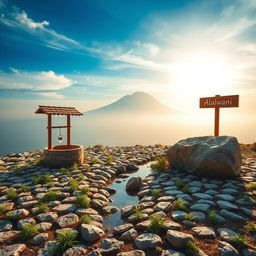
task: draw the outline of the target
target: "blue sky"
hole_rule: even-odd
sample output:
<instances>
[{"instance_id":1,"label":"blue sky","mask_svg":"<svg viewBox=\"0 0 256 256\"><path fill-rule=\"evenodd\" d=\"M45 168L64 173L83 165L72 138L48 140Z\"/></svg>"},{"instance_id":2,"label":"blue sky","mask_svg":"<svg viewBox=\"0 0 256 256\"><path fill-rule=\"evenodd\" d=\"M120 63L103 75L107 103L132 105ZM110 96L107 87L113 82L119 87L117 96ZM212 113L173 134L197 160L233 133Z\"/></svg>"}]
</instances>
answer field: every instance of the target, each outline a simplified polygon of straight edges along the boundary
<instances>
[{"instance_id":1,"label":"blue sky","mask_svg":"<svg viewBox=\"0 0 256 256\"><path fill-rule=\"evenodd\" d=\"M99 106L136 91L145 91L155 96L167 105L178 109L185 105L178 100L186 94L184 101L188 102L187 108L193 105L200 95L207 96L230 93L250 95L255 98L256 66L256 0L176 0L170 1L136 0L91 0L33 1L29 0L11 1L0 0L0 117L14 113L17 101L25 112L32 112L31 108L39 104L74 105L84 110ZM192 95L194 100L188 105Z\"/></svg>"}]
</instances>

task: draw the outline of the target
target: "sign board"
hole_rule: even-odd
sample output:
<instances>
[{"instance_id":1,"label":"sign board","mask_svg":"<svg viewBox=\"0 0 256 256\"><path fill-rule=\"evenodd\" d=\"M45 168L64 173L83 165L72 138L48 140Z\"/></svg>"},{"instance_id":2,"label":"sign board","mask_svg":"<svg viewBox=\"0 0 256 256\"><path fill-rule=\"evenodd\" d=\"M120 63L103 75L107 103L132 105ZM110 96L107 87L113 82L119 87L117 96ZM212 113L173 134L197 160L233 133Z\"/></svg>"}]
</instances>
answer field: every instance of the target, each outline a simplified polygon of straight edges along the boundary
<instances>
[{"instance_id":1,"label":"sign board","mask_svg":"<svg viewBox=\"0 0 256 256\"><path fill-rule=\"evenodd\" d=\"M218 107L222 108L233 107L239 107L239 95L231 95L229 96L218 96L212 97L200 98L200 108L214 108Z\"/></svg>"},{"instance_id":2,"label":"sign board","mask_svg":"<svg viewBox=\"0 0 256 256\"><path fill-rule=\"evenodd\" d=\"M235 95L223 96L217 95L214 97L210 97L200 98L200 103L199 101L200 108L214 108L215 110L215 117L214 132L214 136L219 136L219 118L220 108L237 107L239 107L239 95Z\"/></svg>"}]
</instances>

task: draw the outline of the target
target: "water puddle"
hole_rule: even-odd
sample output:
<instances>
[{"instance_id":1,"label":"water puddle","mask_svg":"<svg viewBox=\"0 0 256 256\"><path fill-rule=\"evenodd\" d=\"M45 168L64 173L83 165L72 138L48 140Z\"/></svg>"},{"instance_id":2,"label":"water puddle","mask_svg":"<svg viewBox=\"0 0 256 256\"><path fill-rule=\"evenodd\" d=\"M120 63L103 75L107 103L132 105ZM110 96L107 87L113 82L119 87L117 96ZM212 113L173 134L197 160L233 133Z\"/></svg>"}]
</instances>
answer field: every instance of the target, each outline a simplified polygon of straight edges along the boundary
<instances>
[{"instance_id":1,"label":"water puddle","mask_svg":"<svg viewBox=\"0 0 256 256\"><path fill-rule=\"evenodd\" d=\"M109 205L115 206L119 208L126 207L124 206L130 205L137 204L139 200L137 196L134 196L127 194L126 189L125 187L128 180L132 177L138 176L142 178L143 180L150 172L150 163L147 164L139 166L139 170L135 172L131 173L125 173L130 176L129 177L122 179L124 178L118 178L123 182L119 183L114 182L108 187L116 189L116 193L111 196L110 198L112 201ZM103 225L108 228L109 233L115 225L116 226L127 223L121 218L121 214L120 210L112 215L111 215L104 218Z\"/></svg>"}]
</instances>

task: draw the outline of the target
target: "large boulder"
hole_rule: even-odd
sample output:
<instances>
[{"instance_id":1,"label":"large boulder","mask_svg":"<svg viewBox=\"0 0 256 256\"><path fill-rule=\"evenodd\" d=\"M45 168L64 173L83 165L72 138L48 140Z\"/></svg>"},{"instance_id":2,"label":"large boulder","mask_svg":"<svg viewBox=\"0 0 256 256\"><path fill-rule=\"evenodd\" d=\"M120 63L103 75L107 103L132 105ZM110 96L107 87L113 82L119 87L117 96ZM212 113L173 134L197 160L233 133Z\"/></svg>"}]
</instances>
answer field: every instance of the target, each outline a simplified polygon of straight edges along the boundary
<instances>
[{"instance_id":1,"label":"large boulder","mask_svg":"<svg viewBox=\"0 0 256 256\"><path fill-rule=\"evenodd\" d=\"M207 177L214 177L219 178L234 177L240 175L241 163L241 153L239 143L235 137L227 136L221 136L217 137L211 136L205 136L203 137L197 137L185 139L180 141L173 146L168 149L166 153L167 158L172 167L176 169L181 170L194 174Z\"/></svg>"},{"instance_id":2,"label":"large boulder","mask_svg":"<svg viewBox=\"0 0 256 256\"><path fill-rule=\"evenodd\" d=\"M133 177L129 179L126 185L126 190L129 191L138 191L140 189L142 182L142 178L140 177Z\"/></svg>"}]
</instances>

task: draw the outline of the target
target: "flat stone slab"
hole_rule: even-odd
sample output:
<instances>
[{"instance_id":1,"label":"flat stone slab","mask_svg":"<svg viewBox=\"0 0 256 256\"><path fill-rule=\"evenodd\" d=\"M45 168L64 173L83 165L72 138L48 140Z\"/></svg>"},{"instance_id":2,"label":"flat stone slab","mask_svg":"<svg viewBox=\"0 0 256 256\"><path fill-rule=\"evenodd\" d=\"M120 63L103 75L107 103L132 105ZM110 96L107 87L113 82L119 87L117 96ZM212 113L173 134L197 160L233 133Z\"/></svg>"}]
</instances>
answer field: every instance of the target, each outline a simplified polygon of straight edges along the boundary
<instances>
[{"instance_id":1,"label":"flat stone slab","mask_svg":"<svg viewBox=\"0 0 256 256\"><path fill-rule=\"evenodd\" d=\"M209 210L210 206L209 204L197 203L195 204L194 204L189 208L192 210L206 212Z\"/></svg>"},{"instance_id":2,"label":"flat stone slab","mask_svg":"<svg viewBox=\"0 0 256 256\"><path fill-rule=\"evenodd\" d=\"M162 244L162 240L161 239L158 235L151 233L145 233L139 236L135 239L135 244L138 249L146 250L147 249L153 249L157 246L158 246Z\"/></svg>"},{"instance_id":3,"label":"flat stone slab","mask_svg":"<svg viewBox=\"0 0 256 256\"><path fill-rule=\"evenodd\" d=\"M69 213L69 214L62 216L58 218L57 218L56 222L59 226L60 228L64 228L72 226L78 223L79 222L79 218L76 214L72 213Z\"/></svg>"},{"instance_id":4,"label":"flat stone slab","mask_svg":"<svg viewBox=\"0 0 256 256\"><path fill-rule=\"evenodd\" d=\"M213 200L213 196L203 193L196 193L192 194L192 196L198 199L200 199Z\"/></svg>"},{"instance_id":5,"label":"flat stone slab","mask_svg":"<svg viewBox=\"0 0 256 256\"><path fill-rule=\"evenodd\" d=\"M231 237L235 236L236 234L237 233L232 230L227 228L218 228L217 231L219 234L222 240L227 241L229 241Z\"/></svg>"},{"instance_id":6,"label":"flat stone slab","mask_svg":"<svg viewBox=\"0 0 256 256\"><path fill-rule=\"evenodd\" d=\"M124 245L124 242L122 241L120 241L114 238L106 238L105 240L104 238L99 246L99 251L104 254L112 254L116 253L120 251Z\"/></svg>"},{"instance_id":7,"label":"flat stone slab","mask_svg":"<svg viewBox=\"0 0 256 256\"><path fill-rule=\"evenodd\" d=\"M186 212L182 211L172 211L172 213L171 214L174 220L183 220L186 214Z\"/></svg>"},{"instance_id":8,"label":"flat stone slab","mask_svg":"<svg viewBox=\"0 0 256 256\"><path fill-rule=\"evenodd\" d=\"M239 209L236 205L231 203L227 201L222 200L218 200L217 203L220 208L228 210L237 210Z\"/></svg>"},{"instance_id":9,"label":"flat stone slab","mask_svg":"<svg viewBox=\"0 0 256 256\"><path fill-rule=\"evenodd\" d=\"M0 232L3 231L8 231L12 229L12 225L13 226L11 221L5 220L0 220Z\"/></svg>"},{"instance_id":10,"label":"flat stone slab","mask_svg":"<svg viewBox=\"0 0 256 256\"><path fill-rule=\"evenodd\" d=\"M194 239L194 237L192 235L181 232L180 231L168 230L167 233L166 237L169 242L177 249L181 249L185 248L185 247L189 241L193 241Z\"/></svg>"},{"instance_id":11,"label":"flat stone slab","mask_svg":"<svg viewBox=\"0 0 256 256\"><path fill-rule=\"evenodd\" d=\"M127 224L125 224L114 227L113 232L115 234L121 234L127 231L132 228L133 228L133 225L129 223Z\"/></svg>"},{"instance_id":12,"label":"flat stone slab","mask_svg":"<svg viewBox=\"0 0 256 256\"><path fill-rule=\"evenodd\" d=\"M199 238L210 239L214 239L216 237L214 229L210 227L195 227L191 229L193 230L191 231L194 231Z\"/></svg>"},{"instance_id":13,"label":"flat stone slab","mask_svg":"<svg viewBox=\"0 0 256 256\"><path fill-rule=\"evenodd\" d=\"M219 244L218 250L221 256L239 256L239 253L238 252L233 246L228 243L224 241L220 241Z\"/></svg>"},{"instance_id":14,"label":"flat stone slab","mask_svg":"<svg viewBox=\"0 0 256 256\"><path fill-rule=\"evenodd\" d=\"M227 210L224 209L222 210L218 213L222 216L226 217L228 219L232 219L230 220L236 221L243 222L247 220L243 217L237 214Z\"/></svg>"},{"instance_id":15,"label":"flat stone slab","mask_svg":"<svg viewBox=\"0 0 256 256\"><path fill-rule=\"evenodd\" d=\"M190 213L197 218L197 222L202 222L206 219L206 215L205 214L201 212L197 212L191 211Z\"/></svg>"},{"instance_id":16,"label":"flat stone slab","mask_svg":"<svg viewBox=\"0 0 256 256\"><path fill-rule=\"evenodd\" d=\"M22 252L26 249L26 245L24 244L15 244L7 246L6 246L1 249L0 250L0 255L3 256L19 256L21 252Z\"/></svg>"},{"instance_id":17,"label":"flat stone slab","mask_svg":"<svg viewBox=\"0 0 256 256\"><path fill-rule=\"evenodd\" d=\"M216 197L215 198L220 200L229 201L234 201L235 199L236 198L228 194L218 194L214 196Z\"/></svg>"},{"instance_id":18,"label":"flat stone slab","mask_svg":"<svg viewBox=\"0 0 256 256\"><path fill-rule=\"evenodd\" d=\"M63 214L68 213L74 213L76 211L77 207L75 204L61 204L57 206L53 208L52 207L52 211Z\"/></svg>"},{"instance_id":19,"label":"flat stone slab","mask_svg":"<svg viewBox=\"0 0 256 256\"><path fill-rule=\"evenodd\" d=\"M52 221L56 220L58 218L58 214L55 212L49 212L45 213L42 213L38 215L37 214L37 219L41 222L45 222Z\"/></svg>"},{"instance_id":20,"label":"flat stone slab","mask_svg":"<svg viewBox=\"0 0 256 256\"><path fill-rule=\"evenodd\" d=\"M3 243L8 242L14 238L18 236L19 232L19 231L10 230L12 231L8 231L0 232L0 243Z\"/></svg>"}]
</instances>

